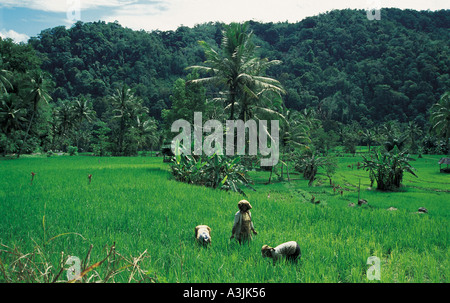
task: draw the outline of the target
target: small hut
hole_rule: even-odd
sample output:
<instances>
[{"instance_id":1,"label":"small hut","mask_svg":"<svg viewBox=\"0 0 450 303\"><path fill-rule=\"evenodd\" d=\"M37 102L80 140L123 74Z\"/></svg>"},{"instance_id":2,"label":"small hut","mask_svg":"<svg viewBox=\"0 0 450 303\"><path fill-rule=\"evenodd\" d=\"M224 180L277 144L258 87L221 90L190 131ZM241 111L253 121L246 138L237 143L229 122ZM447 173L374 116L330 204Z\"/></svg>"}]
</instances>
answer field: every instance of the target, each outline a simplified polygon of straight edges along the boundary
<instances>
[{"instance_id":1,"label":"small hut","mask_svg":"<svg viewBox=\"0 0 450 303\"><path fill-rule=\"evenodd\" d=\"M163 145L161 151L163 155L163 162L170 162L172 157L174 156L173 151L172 153L171 145L169 144L167 145Z\"/></svg>"},{"instance_id":2,"label":"small hut","mask_svg":"<svg viewBox=\"0 0 450 303\"><path fill-rule=\"evenodd\" d=\"M441 158L438 163L440 168L440 172L443 173L450 173L450 169L449 166L450 162L450 158L444 157L445 158ZM442 168L442 165L446 165L446 167L444 168Z\"/></svg>"}]
</instances>

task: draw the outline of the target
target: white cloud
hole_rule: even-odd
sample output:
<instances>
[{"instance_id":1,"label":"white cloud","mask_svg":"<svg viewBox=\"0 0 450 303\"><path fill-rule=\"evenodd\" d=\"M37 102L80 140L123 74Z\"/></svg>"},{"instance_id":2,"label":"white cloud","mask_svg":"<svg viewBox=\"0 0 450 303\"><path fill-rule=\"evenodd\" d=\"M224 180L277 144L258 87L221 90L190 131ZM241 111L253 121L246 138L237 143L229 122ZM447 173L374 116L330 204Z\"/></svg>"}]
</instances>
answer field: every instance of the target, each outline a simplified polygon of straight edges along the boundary
<instances>
[{"instance_id":1,"label":"white cloud","mask_svg":"<svg viewBox=\"0 0 450 303\"><path fill-rule=\"evenodd\" d=\"M249 20L273 22L282 21L299 21L305 17L305 12L302 8L301 1L295 0L271 1L265 0L230 0L226 1L220 0L166 0L160 3L138 4L134 4L119 8L115 8L113 12L103 18L107 21L111 22L117 20L120 24L137 30L141 29L150 30L156 29L165 30L175 30L179 25L192 26L203 23L219 21L228 23L234 21L247 21Z\"/></svg>"},{"instance_id":2,"label":"white cloud","mask_svg":"<svg viewBox=\"0 0 450 303\"><path fill-rule=\"evenodd\" d=\"M226 1L222 0L50 0L1 0L0 7L19 7L51 12L65 12L74 7L78 7L82 10L98 8L118 8L118 11L130 12L130 8L146 8L162 5L170 8L170 11L177 12L179 15L173 15L185 19L191 17L188 15L200 16L204 19L218 18L218 16L225 18L227 17L243 15L247 16L250 14L257 16L278 16L281 11L283 16L292 17L301 14L301 8L309 7L314 11L318 11L323 12L327 10L347 8L365 8L372 3L381 3L382 7L412 8L419 10L448 8L448 0L431 0L427 1L419 0L277 0L230 0ZM133 11L138 15L141 11ZM165 20L170 22L175 20Z\"/></svg>"},{"instance_id":3,"label":"white cloud","mask_svg":"<svg viewBox=\"0 0 450 303\"><path fill-rule=\"evenodd\" d=\"M119 7L137 2L137 0L51 0L53 1L45 0L23 0L19 1L15 0L1 0L0 7L19 7L32 9L42 11L64 13L74 8L78 8L82 10L97 8L102 7Z\"/></svg>"},{"instance_id":4,"label":"white cloud","mask_svg":"<svg viewBox=\"0 0 450 303\"><path fill-rule=\"evenodd\" d=\"M0 7L22 7L41 11L61 13L67 16L65 22L70 25L75 20L83 19L84 11L94 10L101 11L97 19L109 22L118 21L122 25L137 30L143 29L149 31L157 29L164 30L173 30L182 25L193 27L196 24L219 21L227 23L234 21L241 22L251 20L266 22L281 22L285 21L294 22L299 21L308 16L312 16L332 10L349 8L356 9L366 9L375 4L385 7L409 8L419 10L448 8L448 0L431 0L427 1L419 0L83 0L82 0L0 0Z\"/></svg>"},{"instance_id":5,"label":"white cloud","mask_svg":"<svg viewBox=\"0 0 450 303\"><path fill-rule=\"evenodd\" d=\"M26 43L30 38L28 35L19 33L13 30L5 31L7 30L4 29L0 30L0 37L2 37L4 39L9 38L13 39L16 43L22 42Z\"/></svg>"},{"instance_id":6,"label":"white cloud","mask_svg":"<svg viewBox=\"0 0 450 303\"><path fill-rule=\"evenodd\" d=\"M266 22L282 22L286 21L293 22L299 21L305 18L336 9L367 9L374 5L384 7L410 8L420 10L432 9L431 10L446 8L445 0L421 1L417 0L290 0L201 0L166 0L162 1L141 1L118 7L105 13L102 19L108 22L118 21L122 25L137 30L143 29L148 30L173 30L182 25L193 27L196 24L219 21L227 23L235 21L239 22L251 20Z\"/></svg>"}]
</instances>

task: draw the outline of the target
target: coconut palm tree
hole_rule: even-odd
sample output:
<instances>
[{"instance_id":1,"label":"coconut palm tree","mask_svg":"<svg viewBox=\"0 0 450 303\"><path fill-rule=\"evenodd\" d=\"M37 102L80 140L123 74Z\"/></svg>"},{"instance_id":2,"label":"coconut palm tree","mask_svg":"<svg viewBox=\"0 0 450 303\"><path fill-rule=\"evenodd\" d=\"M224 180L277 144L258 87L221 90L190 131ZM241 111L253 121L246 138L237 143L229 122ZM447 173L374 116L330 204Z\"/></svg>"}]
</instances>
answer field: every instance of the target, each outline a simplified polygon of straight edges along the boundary
<instances>
[{"instance_id":1,"label":"coconut palm tree","mask_svg":"<svg viewBox=\"0 0 450 303\"><path fill-rule=\"evenodd\" d=\"M74 125L72 115L73 117L72 107L69 102L70 101L64 101L57 107L56 112L56 118L58 126L58 135L64 139L67 138L68 134L71 130L73 126Z\"/></svg>"},{"instance_id":2,"label":"coconut palm tree","mask_svg":"<svg viewBox=\"0 0 450 303\"><path fill-rule=\"evenodd\" d=\"M127 130L129 124L136 110L136 104L139 104L138 99L133 93L131 89L124 83L120 88L117 88L115 94L109 98L109 102L110 101L113 108L114 118L119 120L119 126L117 140L117 152L121 155L124 151L124 144L125 134Z\"/></svg>"},{"instance_id":3,"label":"coconut palm tree","mask_svg":"<svg viewBox=\"0 0 450 303\"><path fill-rule=\"evenodd\" d=\"M316 128L320 126L320 120L317 119L317 115L316 111L312 108L306 108L298 114L300 114L300 117L299 117L302 122L308 129L312 129Z\"/></svg>"},{"instance_id":4,"label":"coconut palm tree","mask_svg":"<svg viewBox=\"0 0 450 303\"><path fill-rule=\"evenodd\" d=\"M0 69L0 92L7 93L7 89L12 89L12 85L9 80L9 79L11 76L11 72L3 69Z\"/></svg>"},{"instance_id":5,"label":"coconut palm tree","mask_svg":"<svg viewBox=\"0 0 450 303\"><path fill-rule=\"evenodd\" d=\"M52 99L48 93L49 87L48 83L41 72L35 71L29 77L29 82L27 86L28 90L28 93L24 99L30 102L31 108L31 117L26 131L25 136L17 154L17 158L19 158L30 131L32 125L35 117L38 110L38 105L43 102L47 103Z\"/></svg>"},{"instance_id":6,"label":"coconut palm tree","mask_svg":"<svg viewBox=\"0 0 450 303\"><path fill-rule=\"evenodd\" d=\"M281 148L280 146L281 154L281 175L283 178L283 166L286 166L288 179L290 182L289 169L289 163L297 157L296 150L309 150L309 143L311 143L310 134L310 129L307 122L306 124L303 114L300 112L283 107L282 114L283 117L280 130L281 132Z\"/></svg>"},{"instance_id":7,"label":"coconut palm tree","mask_svg":"<svg viewBox=\"0 0 450 303\"><path fill-rule=\"evenodd\" d=\"M363 141L364 140L368 145L368 152L370 152L372 144L376 139L376 137L375 132L369 129L367 129L362 132Z\"/></svg>"},{"instance_id":8,"label":"coconut palm tree","mask_svg":"<svg viewBox=\"0 0 450 303\"><path fill-rule=\"evenodd\" d=\"M95 117L95 111L90 108L88 101L85 97L81 97L80 99L75 101L71 108L73 120L77 122L78 129L75 133L76 146L79 148L79 144L80 138L83 134L82 127L83 120L84 121L92 122Z\"/></svg>"},{"instance_id":9,"label":"coconut palm tree","mask_svg":"<svg viewBox=\"0 0 450 303\"><path fill-rule=\"evenodd\" d=\"M280 84L277 80L264 76L264 72L267 68L282 63L277 60L270 61L266 59L261 59L255 56L255 45L251 42L253 33L248 31L248 23L232 23L224 29L222 43L221 52L216 51L204 41L200 41L200 45L203 47L207 59L205 62L206 66L192 66L187 68L202 72L209 73L208 77L192 80L192 82L206 84L211 83L222 86L226 88L226 107L230 113L230 119L234 120L237 104L240 100L241 103L239 115L245 119L248 113L250 104L255 100L259 100L263 94L269 91L280 93L285 93Z\"/></svg>"},{"instance_id":10,"label":"coconut palm tree","mask_svg":"<svg viewBox=\"0 0 450 303\"><path fill-rule=\"evenodd\" d=\"M417 151L417 145L416 141L417 137L421 136L423 132L422 131L418 125L413 121L410 121L407 126L406 129L406 133L409 138L410 142L410 148L413 153Z\"/></svg>"},{"instance_id":11,"label":"coconut palm tree","mask_svg":"<svg viewBox=\"0 0 450 303\"><path fill-rule=\"evenodd\" d=\"M88 100L84 97L81 97L80 100L76 100L72 106L73 117L74 119L79 125L80 126L83 121L86 121L91 122L95 117L95 111L90 108Z\"/></svg>"},{"instance_id":12,"label":"coconut palm tree","mask_svg":"<svg viewBox=\"0 0 450 303\"><path fill-rule=\"evenodd\" d=\"M138 116L137 120L137 124L138 136L139 136L138 141L138 148L142 150L143 148L148 147L153 147L157 144L159 143L160 137L156 120L152 117L142 122L140 120Z\"/></svg>"},{"instance_id":13,"label":"coconut palm tree","mask_svg":"<svg viewBox=\"0 0 450 303\"><path fill-rule=\"evenodd\" d=\"M18 101L16 95L5 94L7 95L2 96L2 99L0 103L0 127L2 131L6 134L10 133L11 131L16 129L20 129L26 120L25 116L26 110L21 107L19 100Z\"/></svg>"},{"instance_id":14,"label":"coconut palm tree","mask_svg":"<svg viewBox=\"0 0 450 303\"><path fill-rule=\"evenodd\" d=\"M136 98L133 102L131 106L131 111L130 109L129 115L132 122L133 120L134 125L138 125L142 124L141 120L145 120L149 112L149 108L143 105L143 100L139 98Z\"/></svg>"},{"instance_id":15,"label":"coconut palm tree","mask_svg":"<svg viewBox=\"0 0 450 303\"><path fill-rule=\"evenodd\" d=\"M308 148L308 144L311 143L310 134L310 129L309 124L305 122L304 117L302 113L294 110L284 109L284 115L285 119L283 120L282 127L283 145L286 147L285 152L291 151L295 148L303 149Z\"/></svg>"},{"instance_id":16,"label":"coconut palm tree","mask_svg":"<svg viewBox=\"0 0 450 303\"><path fill-rule=\"evenodd\" d=\"M432 130L439 136L444 138L447 145L450 137L450 91L443 94L438 103L434 104L431 108L431 114L430 118L432 125Z\"/></svg>"},{"instance_id":17,"label":"coconut palm tree","mask_svg":"<svg viewBox=\"0 0 450 303\"><path fill-rule=\"evenodd\" d=\"M388 152L392 150L396 147L400 150L404 150L405 147L407 142L408 136L407 134L399 134L393 133L395 134L389 134L387 135L385 140L383 143L383 145Z\"/></svg>"},{"instance_id":18,"label":"coconut palm tree","mask_svg":"<svg viewBox=\"0 0 450 303\"><path fill-rule=\"evenodd\" d=\"M307 156L299 159L296 166L298 170L303 172L303 175L305 179L309 180L308 186L311 186L316 178L315 177L317 173L319 167L324 167L322 166L327 165L327 159L318 155L314 153L310 156Z\"/></svg>"}]
</instances>

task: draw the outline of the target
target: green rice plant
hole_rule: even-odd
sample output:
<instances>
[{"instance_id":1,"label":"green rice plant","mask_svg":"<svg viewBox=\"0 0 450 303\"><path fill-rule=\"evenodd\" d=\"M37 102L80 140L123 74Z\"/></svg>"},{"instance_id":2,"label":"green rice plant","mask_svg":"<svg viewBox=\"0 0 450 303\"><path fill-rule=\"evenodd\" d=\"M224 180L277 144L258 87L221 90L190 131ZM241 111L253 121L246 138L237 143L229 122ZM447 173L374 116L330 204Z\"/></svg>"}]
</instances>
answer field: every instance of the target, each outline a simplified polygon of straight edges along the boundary
<instances>
[{"instance_id":1,"label":"green rice plant","mask_svg":"<svg viewBox=\"0 0 450 303\"><path fill-rule=\"evenodd\" d=\"M450 176L439 173L438 156L426 155L415 162L421 178L404 175L402 191L378 191L369 189L370 179L365 171L350 166L362 161L363 157L338 157L338 168L332 180L344 190L343 196L334 193L324 173L319 169L314 186L308 186L308 180L297 178L265 184L270 171L249 171L255 191L245 193L252 206L252 220L258 233L249 245L241 245L229 239L238 202L243 198L242 194L179 182L172 177L170 165L155 157L65 157L23 156L18 159L0 159L0 244L0 282L67 282L67 270L75 264L65 264L69 256L78 256L81 262L80 273L105 259L99 266L93 267L77 282L99 282L264 283L339 282L359 283L420 282L448 282L450 253L448 246L450 211L448 201ZM273 246L295 239L300 244L302 256L298 264L293 265L283 261L275 264L261 257L261 247L265 244ZM206 249L195 244L194 226L205 223L212 228L212 245ZM381 259L381 280L368 280L366 273L369 267L366 263L369 256L375 256ZM348 203L357 201L359 180L361 180L360 196L368 201L368 206L348 207ZM417 214L418 207L427 207L428 214ZM313 195L322 202L317 204L308 203ZM30 185L30 170L37 174ZM85 179L89 173L93 175L91 184ZM397 211L387 211L392 205Z\"/></svg>"}]
</instances>

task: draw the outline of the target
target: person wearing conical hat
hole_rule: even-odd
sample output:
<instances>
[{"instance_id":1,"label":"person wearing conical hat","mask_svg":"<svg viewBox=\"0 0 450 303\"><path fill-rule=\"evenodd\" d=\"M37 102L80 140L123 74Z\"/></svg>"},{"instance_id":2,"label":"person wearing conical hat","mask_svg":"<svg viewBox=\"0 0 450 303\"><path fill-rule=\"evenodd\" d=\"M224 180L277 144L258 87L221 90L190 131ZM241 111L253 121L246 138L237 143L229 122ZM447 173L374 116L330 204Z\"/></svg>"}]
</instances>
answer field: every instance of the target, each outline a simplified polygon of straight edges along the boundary
<instances>
[{"instance_id":1,"label":"person wearing conical hat","mask_svg":"<svg viewBox=\"0 0 450 303\"><path fill-rule=\"evenodd\" d=\"M234 223L233 225L231 239L235 238L240 244L243 242L250 242L252 239L252 234L257 235L257 233L253 225L250 211L249 211L252 207L247 200L241 200L238 204L239 211L235 215Z\"/></svg>"}]
</instances>

